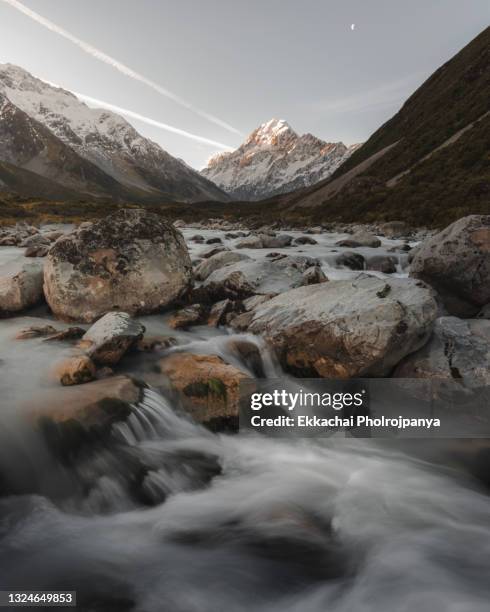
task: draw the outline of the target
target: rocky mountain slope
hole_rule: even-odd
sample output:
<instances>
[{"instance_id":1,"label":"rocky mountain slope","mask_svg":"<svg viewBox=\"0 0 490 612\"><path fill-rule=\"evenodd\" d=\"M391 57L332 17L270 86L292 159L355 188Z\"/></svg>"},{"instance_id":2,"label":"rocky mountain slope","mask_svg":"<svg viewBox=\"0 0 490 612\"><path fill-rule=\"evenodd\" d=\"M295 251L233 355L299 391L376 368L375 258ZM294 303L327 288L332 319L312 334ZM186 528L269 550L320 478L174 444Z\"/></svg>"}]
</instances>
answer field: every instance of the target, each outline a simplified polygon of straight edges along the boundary
<instances>
[{"instance_id":1,"label":"rocky mountain slope","mask_svg":"<svg viewBox=\"0 0 490 612\"><path fill-rule=\"evenodd\" d=\"M23 69L9 64L0 65L0 160L37 174L59 185L60 193L67 189L79 191L85 195L113 197L117 199L155 201L165 198L190 202L204 200L227 200L226 195L210 181L179 160L175 159L150 140L144 138L123 118L109 111L89 108L69 92L52 86L34 77Z\"/></svg>"},{"instance_id":2,"label":"rocky mountain slope","mask_svg":"<svg viewBox=\"0 0 490 612\"><path fill-rule=\"evenodd\" d=\"M278 194L292 191L312 185L331 175L360 145L348 147L341 142L335 143L327 143L310 134L299 135L283 120L272 119L255 130L236 151L217 154L210 159L206 168L201 171L202 175L210 179L234 198L245 200L258 200Z\"/></svg>"},{"instance_id":3,"label":"rocky mountain slope","mask_svg":"<svg viewBox=\"0 0 490 612\"><path fill-rule=\"evenodd\" d=\"M448 62L442 66L408 99L399 112L381 127L330 178L307 190L286 196L275 204L282 209L288 208L292 214L344 221L370 221L403 219L417 225L442 225L471 213L490 214L490 26L480 34Z\"/></svg>"}]
</instances>

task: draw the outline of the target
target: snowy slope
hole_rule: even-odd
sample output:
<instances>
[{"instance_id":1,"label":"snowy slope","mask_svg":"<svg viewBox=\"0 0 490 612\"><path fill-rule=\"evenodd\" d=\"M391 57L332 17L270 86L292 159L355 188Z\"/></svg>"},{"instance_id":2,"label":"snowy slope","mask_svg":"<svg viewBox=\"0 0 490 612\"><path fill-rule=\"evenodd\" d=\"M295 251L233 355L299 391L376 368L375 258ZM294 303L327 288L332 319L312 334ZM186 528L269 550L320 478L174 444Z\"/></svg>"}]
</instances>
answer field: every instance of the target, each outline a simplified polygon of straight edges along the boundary
<instances>
[{"instance_id":1,"label":"snowy slope","mask_svg":"<svg viewBox=\"0 0 490 612\"><path fill-rule=\"evenodd\" d=\"M126 187L155 194L159 192L181 199L191 201L207 199L226 199L223 193L198 173L185 164L169 155L156 144L140 135L125 119L110 111L90 108L80 101L71 93L43 82L21 68L10 64L0 65L0 94L34 121L42 125L85 160L93 164L110 177Z\"/></svg>"},{"instance_id":2,"label":"snowy slope","mask_svg":"<svg viewBox=\"0 0 490 612\"><path fill-rule=\"evenodd\" d=\"M311 185L330 176L360 145L347 146L342 143L327 143L310 134L300 136L283 120L272 119L255 130L238 149L230 153L220 153L210 159L206 168L200 172L215 183L234 198L249 200L257 200L277 194L295 190Z\"/></svg>"}]
</instances>

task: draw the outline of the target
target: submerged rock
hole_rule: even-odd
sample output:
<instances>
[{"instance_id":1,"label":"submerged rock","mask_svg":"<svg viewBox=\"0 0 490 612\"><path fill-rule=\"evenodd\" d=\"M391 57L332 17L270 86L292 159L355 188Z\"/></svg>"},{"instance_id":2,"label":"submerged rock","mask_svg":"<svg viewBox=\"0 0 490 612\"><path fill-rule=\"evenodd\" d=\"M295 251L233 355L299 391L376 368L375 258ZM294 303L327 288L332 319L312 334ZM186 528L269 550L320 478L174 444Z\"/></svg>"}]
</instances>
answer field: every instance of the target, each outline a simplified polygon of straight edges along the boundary
<instances>
[{"instance_id":1,"label":"submerged rock","mask_svg":"<svg viewBox=\"0 0 490 612\"><path fill-rule=\"evenodd\" d=\"M410 275L425 281L436 289L449 313L457 316L470 317L475 316L481 308L490 302L490 215L470 215L455 222L437 234L425 241L418 247L411 264Z\"/></svg>"},{"instance_id":2,"label":"submerged rock","mask_svg":"<svg viewBox=\"0 0 490 612\"><path fill-rule=\"evenodd\" d=\"M46 298L53 312L61 319L91 322L110 310L122 310L130 314L151 313L173 304L188 288L192 279L192 268L188 252L183 237L173 226L157 215L141 209L123 209L105 218L58 239L51 248L46 261L44 287Z\"/></svg>"},{"instance_id":3,"label":"submerged rock","mask_svg":"<svg viewBox=\"0 0 490 612\"><path fill-rule=\"evenodd\" d=\"M124 312L110 312L105 315L89 328L89 329L83 336L79 345L87 354L95 362L102 365L113 365L119 362L128 349L142 338L145 330L144 326L130 317L130 315Z\"/></svg>"},{"instance_id":4,"label":"submerged rock","mask_svg":"<svg viewBox=\"0 0 490 612\"><path fill-rule=\"evenodd\" d=\"M347 251L337 256L335 261L336 265L348 268L352 270L364 270L366 265L365 258L359 253Z\"/></svg>"},{"instance_id":5,"label":"submerged rock","mask_svg":"<svg viewBox=\"0 0 490 612\"><path fill-rule=\"evenodd\" d=\"M384 280L362 274L355 279L335 281L288 291L259 306L254 312L249 331L263 336L274 349L283 365L294 372L304 375L345 378L370 375L375 376L386 376L402 358L423 346L429 337L437 314L437 305L431 290L422 283L413 280L399 279Z\"/></svg>"},{"instance_id":6,"label":"submerged rock","mask_svg":"<svg viewBox=\"0 0 490 612\"><path fill-rule=\"evenodd\" d=\"M41 262L33 261L27 261L23 258L19 258L0 267L0 315L6 315L16 313L24 310L39 303L43 297L43 266Z\"/></svg>"},{"instance_id":7,"label":"submerged rock","mask_svg":"<svg viewBox=\"0 0 490 612\"><path fill-rule=\"evenodd\" d=\"M200 304L193 304L177 311L169 320L169 325L174 329L185 329L193 325L197 325L203 322L205 311L204 307Z\"/></svg>"}]
</instances>

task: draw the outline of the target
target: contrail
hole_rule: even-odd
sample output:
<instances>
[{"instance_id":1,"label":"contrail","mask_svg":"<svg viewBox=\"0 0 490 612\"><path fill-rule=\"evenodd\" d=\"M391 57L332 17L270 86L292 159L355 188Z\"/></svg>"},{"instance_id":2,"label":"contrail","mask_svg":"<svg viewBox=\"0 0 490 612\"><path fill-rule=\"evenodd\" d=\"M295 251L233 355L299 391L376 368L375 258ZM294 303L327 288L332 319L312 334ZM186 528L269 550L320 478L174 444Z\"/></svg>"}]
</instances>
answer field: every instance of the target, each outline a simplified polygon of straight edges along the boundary
<instances>
[{"instance_id":1,"label":"contrail","mask_svg":"<svg viewBox=\"0 0 490 612\"><path fill-rule=\"evenodd\" d=\"M87 53L99 60L111 66L127 76L146 85L162 95L170 99L191 111L213 123L235 134L243 135L239 130L211 114L197 108L187 101L133 70L124 64L115 59L89 44L79 39L69 32L33 11L17 0L3 0L3 1L50 30L58 34L73 43Z\"/></svg>"},{"instance_id":2,"label":"contrail","mask_svg":"<svg viewBox=\"0 0 490 612\"><path fill-rule=\"evenodd\" d=\"M222 143L203 137L194 134L147 117L135 112L120 107L77 92L71 92L78 98L89 103L115 112L125 116L130 117L145 123L190 139L199 142L221 148L227 150L232 150L232 147Z\"/></svg>"}]
</instances>

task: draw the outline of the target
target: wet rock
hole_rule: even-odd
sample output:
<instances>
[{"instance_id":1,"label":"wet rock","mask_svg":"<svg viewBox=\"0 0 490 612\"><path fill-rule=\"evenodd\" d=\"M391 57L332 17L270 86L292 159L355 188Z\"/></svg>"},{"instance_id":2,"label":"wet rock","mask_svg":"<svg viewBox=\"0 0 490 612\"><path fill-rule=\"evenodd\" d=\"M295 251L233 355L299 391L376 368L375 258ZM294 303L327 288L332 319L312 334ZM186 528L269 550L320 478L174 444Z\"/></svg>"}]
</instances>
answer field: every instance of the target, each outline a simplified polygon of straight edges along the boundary
<instances>
[{"instance_id":1,"label":"wet rock","mask_svg":"<svg viewBox=\"0 0 490 612\"><path fill-rule=\"evenodd\" d=\"M452 382L452 391L460 392L490 386L490 321L476 319L464 320L454 317L442 317L436 320L433 332L429 342L419 350L405 358L397 367L394 373L395 377L407 378L438 379Z\"/></svg>"},{"instance_id":2,"label":"wet rock","mask_svg":"<svg viewBox=\"0 0 490 612\"><path fill-rule=\"evenodd\" d=\"M82 328L78 327L70 327L63 330L57 331L52 335L45 339L44 342L59 341L73 340L82 338L86 331Z\"/></svg>"},{"instance_id":3,"label":"wet rock","mask_svg":"<svg viewBox=\"0 0 490 612\"><path fill-rule=\"evenodd\" d=\"M422 347L429 338L437 312L437 305L431 290L422 283L403 279L384 280L362 274L352 280L332 281L318 285L296 289L282 294L260 306L254 312L249 328L250 332L262 335L275 350L282 364L290 370L301 375L346 378L370 375L375 376L386 376L402 358Z\"/></svg>"},{"instance_id":4,"label":"wet rock","mask_svg":"<svg viewBox=\"0 0 490 612\"><path fill-rule=\"evenodd\" d=\"M203 243L205 240L204 236L197 234L198 235L194 235L188 240L198 243Z\"/></svg>"},{"instance_id":5,"label":"wet rock","mask_svg":"<svg viewBox=\"0 0 490 612\"><path fill-rule=\"evenodd\" d=\"M227 343L227 350L247 367L256 377L263 378L265 375L263 360L258 346L253 342L240 338L235 337Z\"/></svg>"},{"instance_id":6,"label":"wet rock","mask_svg":"<svg viewBox=\"0 0 490 612\"><path fill-rule=\"evenodd\" d=\"M200 304L193 304L179 310L173 315L169 321L169 325L174 329L185 329L193 325L197 325L203 322L204 314L205 316L204 307Z\"/></svg>"},{"instance_id":7,"label":"wet rock","mask_svg":"<svg viewBox=\"0 0 490 612\"><path fill-rule=\"evenodd\" d=\"M256 294L280 293L294 286L299 286L303 279L302 274L309 267L316 264L316 259L298 256L285 256L275 259L268 259L260 261L250 259L231 264L214 271L203 283L202 289L209 297L210 301L217 301L223 299L244 299Z\"/></svg>"},{"instance_id":8,"label":"wet rock","mask_svg":"<svg viewBox=\"0 0 490 612\"><path fill-rule=\"evenodd\" d=\"M345 267L354 270L364 270L366 265L365 258L361 254L347 251L338 255L335 260L336 265L341 267Z\"/></svg>"},{"instance_id":9,"label":"wet rock","mask_svg":"<svg viewBox=\"0 0 490 612\"><path fill-rule=\"evenodd\" d=\"M222 244L222 242L221 238L217 237L211 237L206 240L205 243L210 245L213 244Z\"/></svg>"},{"instance_id":10,"label":"wet rock","mask_svg":"<svg viewBox=\"0 0 490 612\"><path fill-rule=\"evenodd\" d=\"M172 336L164 335L151 335L145 336L136 342L135 349L141 352L150 352L163 350L179 344L176 338Z\"/></svg>"},{"instance_id":11,"label":"wet rock","mask_svg":"<svg viewBox=\"0 0 490 612\"><path fill-rule=\"evenodd\" d=\"M96 379L99 380L105 379L111 377L115 374L113 369L107 366L105 366L96 370Z\"/></svg>"},{"instance_id":12,"label":"wet rock","mask_svg":"<svg viewBox=\"0 0 490 612\"><path fill-rule=\"evenodd\" d=\"M314 239L309 236L299 236L301 237L297 237L294 241L294 244L299 245L314 245L318 244L317 240Z\"/></svg>"},{"instance_id":13,"label":"wet rock","mask_svg":"<svg viewBox=\"0 0 490 612\"><path fill-rule=\"evenodd\" d=\"M237 243L236 246L237 249L246 248L254 249L263 248L263 243L260 237L254 235L246 238Z\"/></svg>"},{"instance_id":14,"label":"wet rock","mask_svg":"<svg viewBox=\"0 0 490 612\"><path fill-rule=\"evenodd\" d=\"M403 243L405 244L397 245L393 246L387 249L388 252L397 253L407 253L412 250L412 247L407 243Z\"/></svg>"},{"instance_id":15,"label":"wet rock","mask_svg":"<svg viewBox=\"0 0 490 612\"><path fill-rule=\"evenodd\" d=\"M84 335L79 345L91 358L95 363L105 365L113 365L119 362L123 356L136 342L142 338L145 330L144 326L130 317L130 315L124 312L109 312L92 325Z\"/></svg>"},{"instance_id":16,"label":"wet rock","mask_svg":"<svg viewBox=\"0 0 490 612\"><path fill-rule=\"evenodd\" d=\"M482 307L490 302L490 215L470 215L457 221L422 243L413 258L410 273L412 277L422 279L435 288L449 313L457 316L470 317L475 316Z\"/></svg>"},{"instance_id":17,"label":"wet rock","mask_svg":"<svg viewBox=\"0 0 490 612\"><path fill-rule=\"evenodd\" d=\"M208 325L212 326L217 327L223 323L226 313L230 311L232 307L232 301L228 299L225 299L214 304L211 308L208 319Z\"/></svg>"},{"instance_id":18,"label":"wet rock","mask_svg":"<svg viewBox=\"0 0 490 612\"><path fill-rule=\"evenodd\" d=\"M44 287L46 298L53 312L61 319L91 322L108 311L117 309L133 314L150 313L171 305L183 295L192 282L192 267L183 237L172 225L153 213L138 209L123 209L87 227L78 230L57 240L51 248L46 261Z\"/></svg>"},{"instance_id":19,"label":"wet rock","mask_svg":"<svg viewBox=\"0 0 490 612\"><path fill-rule=\"evenodd\" d=\"M0 267L0 315L6 315L19 312L37 304L43 299L43 268L42 263L31 261L28 262L21 257Z\"/></svg>"},{"instance_id":20,"label":"wet rock","mask_svg":"<svg viewBox=\"0 0 490 612\"><path fill-rule=\"evenodd\" d=\"M207 259L217 254L222 252L229 251L228 247L223 246L219 246L210 250L203 254L202 255L202 259Z\"/></svg>"},{"instance_id":21,"label":"wet rock","mask_svg":"<svg viewBox=\"0 0 490 612\"><path fill-rule=\"evenodd\" d=\"M367 261L367 269L380 272L387 274L392 274L396 272L396 267L398 262L397 257L380 255L371 257Z\"/></svg>"},{"instance_id":22,"label":"wet rock","mask_svg":"<svg viewBox=\"0 0 490 612\"><path fill-rule=\"evenodd\" d=\"M91 442L108 432L113 423L126 419L130 413L130 406L141 399L142 391L129 377L117 376L102 380L87 383L83 385L39 390L31 404L24 406L23 411L42 431L51 449L65 457L72 455L84 443Z\"/></svg>"},{"instance_id":23,"label":"wet rock","mask_svg":"<svg viewBox=\"0 0 490 612\"><path fill-rule=\"evenodd\" d=\"M325 274L320 266L313 266L308 268L303 272L302 277L301 286L305 286L317 284L326 282L329 280Z\"/></svg>"},{"instance_id":24,"label":"wet rock","mask_svg":"<svg viewBox=\"0 0 490 612\"><path fill-rule=\"evenodd\" d=\"M46 257L49 251L49 246L44 245L42 246L31 246L26 249L24 253L24 257L40 257L38 258Z\"/></svg>"},{"instance_id":25,"label":"wet rock","mask_svg":"<svg viewBox=\"0 0 490 612\"><path fill-rule=\"evenodd\" d=\"M378 237L373 234L363 231L359 231L361 232L354 233L350 238L339 241L336 244L339 246L351 248L364 247L369 247L373 248L381 246L381 242Z\"/></svg>"},{"instance_id":26,"label":"wet rock","mask_svg":"<svg viewBox=\"0 0 490 612\"><path fill-rule=\"evenodd\" d=\"M57 333L57 329L50 325L46 325L44 326L32 326L28 328L21 330L16 334L15 339L20 340L30 339L35 338L51 335Z\"/></svg>"},{"instance_id":27,"label":"wet rock","mask_svg":"<svg viewBox=\"0 0 490 612\"><path fill-rule=\"evenodd\" d=\"M256 235L252 235L237 243L236 248L262 249L263 248L284 248L289 246L292 241L292 236L284 234L280 235L268 234L263 233Z\"/></svg>"},{"instance_id":28,"label":"wet rock","mask_svg":"<svg viewBox=\"0 0 490 612\"><path fill-rule=\"evenodd\" d=\"M173 389L177 391L183 407L196 421L213 426L213 422L232 419L237 421L239 410L239 396L240 384L245 381L250 380L249 376L237 368L228 364L218 356L210 355L200 355L188 353L174 353L159 362L160 371L168 378Z\"/></svg>"},{"instance_id":29,"label":"wet rock","mask_svg":"<svg viewBox=\"0 0 490 612\"><path fill-rule=\"evenodd\" d=\"M212 272L225 266L241 261L250 260L250 259L247 255L231 251L224 251L213 255L198 265L195 271L195 278L198 280L206 280Z\"/></svg>"},{"instance_id":30,"label":"wet rock","mask_svg":"<svg viewBox=\"0 0 490 612\"><path fill-rule=\"evenodd\" d=\"M225 238L228 239L233 239L245 237L248 235L244 232L242 231L238 231L236 232L230 232L225 234Z\"/></svg>"},{"instance_id":31,"label":"wet rock","mask_svg":"<svg viewBox=\"0 0 490 612\"><path fill-rule=\"evenodd\" d=\"M57 364L54 370L54 374L57 379L64 386L78 385L89 382L95 379L96 369L92 360L87 355L76 355L65 358Z\"/></svg>"},{"instance_id":32,"label":"wet rock","mask_svg":"<svg viewBox=\"0 0 490 612\"><path fill-rule=\"evenodd\" d=\"M237 332L243 332L247 331L253 319L254 314L253 311L249 311L238 314L234 314L227 322L232 329Z\"/></svg>"}]
</instances>

